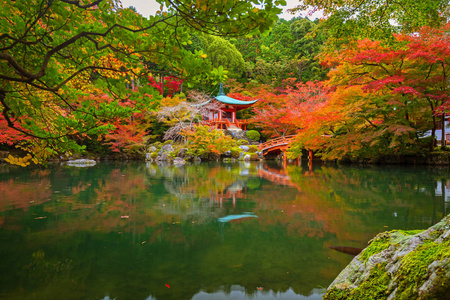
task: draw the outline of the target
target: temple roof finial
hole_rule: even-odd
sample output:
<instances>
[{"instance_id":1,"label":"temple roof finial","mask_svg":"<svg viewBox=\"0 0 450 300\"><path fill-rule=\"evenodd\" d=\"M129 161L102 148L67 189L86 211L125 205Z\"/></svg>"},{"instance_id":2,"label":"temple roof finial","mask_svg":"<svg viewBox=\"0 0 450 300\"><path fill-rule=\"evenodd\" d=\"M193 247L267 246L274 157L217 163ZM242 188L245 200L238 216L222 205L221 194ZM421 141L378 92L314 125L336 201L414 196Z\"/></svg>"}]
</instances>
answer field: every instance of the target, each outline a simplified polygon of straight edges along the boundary
<instances>
[{"instance_id":1,"label":"temple roof finial","mask_svg":"<svg viewBox=\"0 0 450 300\"><path fill-rule=\"evenodd\" d=\"M218 95L219 96L225 95L223 89L223 84L221 81Z\"/></svg>"}]
</instances>

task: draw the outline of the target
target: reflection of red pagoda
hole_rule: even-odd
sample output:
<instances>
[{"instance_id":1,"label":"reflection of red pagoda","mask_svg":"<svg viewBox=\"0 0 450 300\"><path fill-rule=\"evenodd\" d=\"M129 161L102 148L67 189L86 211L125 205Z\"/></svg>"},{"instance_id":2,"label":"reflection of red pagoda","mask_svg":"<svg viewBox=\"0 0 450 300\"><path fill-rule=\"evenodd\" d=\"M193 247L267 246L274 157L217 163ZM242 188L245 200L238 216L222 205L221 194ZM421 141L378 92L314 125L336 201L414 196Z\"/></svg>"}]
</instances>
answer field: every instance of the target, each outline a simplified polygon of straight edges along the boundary
<instances>
[{"instance_id":1,"label":"reflection of red pagoda","mask_svg":"<svg viewBox=\"0 0 450 300\"><path fill-rule=\"evenodd\" d=\"M223 90L223 86L221 82L219 93L212 101L218 101L221 105L221 110L211 110L207 117L203 121L207 124L215 127L221 129L241 129L245 130L247 125L247 120L238 120L236 117L236 112L240 110L245 109L253 105L258 100L249 101L245 101L239 100L226 96Z\"/></svg>"},{"instance_id":2,"label":"reflection of red pagoda","mask_svg":"<svg viewBox=\"0 0 450 300\"><path fill-rule=\"evenodd\" d=\"M241 186L235 182L234 184L229 187L210 196L210 201L213 202L219 206L217 207L223 207L224 203L224 201L231 200L232 207L236 207L237 201L237 199L246 199L246 187Z\"/></svg>"}]
</instances>

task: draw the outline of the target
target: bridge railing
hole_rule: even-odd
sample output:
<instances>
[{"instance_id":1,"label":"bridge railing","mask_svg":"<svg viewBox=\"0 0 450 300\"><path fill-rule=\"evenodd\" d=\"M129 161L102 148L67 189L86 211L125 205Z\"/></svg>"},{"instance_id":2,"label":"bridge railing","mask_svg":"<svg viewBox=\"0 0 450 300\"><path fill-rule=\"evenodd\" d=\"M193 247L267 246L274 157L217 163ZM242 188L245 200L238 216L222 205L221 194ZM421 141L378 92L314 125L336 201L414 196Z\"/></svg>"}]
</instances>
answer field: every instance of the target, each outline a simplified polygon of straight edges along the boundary
<instances>
[{"instance_id":1,"label":"bridge railing","mask_svg":"<svg viewBox=\"0 0 450 300\"><path fill-rule=\"evenodd\" d=\"M290 136L286 136L273 139L259 145L259 149L262 150L273 147L275 146L288 144L295 136L296 135L288 135Z\"/></svg>"}]
</instances>

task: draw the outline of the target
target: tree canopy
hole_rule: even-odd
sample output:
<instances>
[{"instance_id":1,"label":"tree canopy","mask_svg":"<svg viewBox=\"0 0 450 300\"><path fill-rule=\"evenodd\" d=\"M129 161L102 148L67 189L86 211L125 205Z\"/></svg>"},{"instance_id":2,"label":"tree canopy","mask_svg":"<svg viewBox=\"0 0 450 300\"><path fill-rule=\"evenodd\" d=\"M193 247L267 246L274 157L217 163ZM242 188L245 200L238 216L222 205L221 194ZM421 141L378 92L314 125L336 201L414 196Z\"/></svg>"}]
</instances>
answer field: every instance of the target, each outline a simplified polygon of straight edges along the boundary
<instances>
[{"instance_id":1,"label":"tree canopy","mask_svg":"<svg viewBox=\"0 0 450 300\"><path fill-rule=\"evenodd\" d=\"M153 63L193 82L204 80L209 76L202 51L192 52L185 49L189 42L192 31L221 36L236 36L265 31L274 23L280 10L274 4L285 4L283 0L274 3L270 0L249 2L234 0L223 2L209 0L193 1L160 1L168 10L146 19L131 9L123 9L119 0L39 0L19 1L7 0L2 3L0 13L0 81L0 99L2 118L8 127L16 130L31 138L23 147L30 151L40 148L54 153L79 150L79 146L71 137L87 134L99 134L112 127L104 120L129 116L133 112L149 107L149 103L158 99L152 88L144 84L139 84L139 79L149 71L146 66ZM131 91L130 87L139 88L139 94Z\"/></svg>"},{"instance_id":2,"label":"tree canopy","mask_svg":"<svg viewBox=\"0 0 450 300\"><path fill-rule=\"evenodd\" d=\"M325 26L330 35L338 39L359 39L367 37L377 39L391 39L392 33L401 32L410 33L415 31L424 26L439 27L446 23L450 14L449 5L447 0L402 0L398 1L380 0L302 0L297 8L292 11L309 10L312 12L319 10L323 12L326 18Z\"/></svg>"}]
</instances>

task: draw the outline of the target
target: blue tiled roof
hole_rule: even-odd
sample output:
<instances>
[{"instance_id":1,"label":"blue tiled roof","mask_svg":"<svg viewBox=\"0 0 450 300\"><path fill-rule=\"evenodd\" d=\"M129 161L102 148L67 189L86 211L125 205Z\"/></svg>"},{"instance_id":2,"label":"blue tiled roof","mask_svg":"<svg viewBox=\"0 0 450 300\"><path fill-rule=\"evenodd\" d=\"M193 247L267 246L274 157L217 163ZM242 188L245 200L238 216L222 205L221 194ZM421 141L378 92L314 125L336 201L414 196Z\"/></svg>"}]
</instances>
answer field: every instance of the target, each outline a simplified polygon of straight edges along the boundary
<instances>
[{"instance_id":1,"label":"blue tiled roof","mask_svg":"<svg viewBox=\"0 0 450 300\"><path fill-rule=\"evenodd\" d=\"M225 104L238 105L251 105L257 102L258 100L249 101L245 101L239 100L229 97L225 95L219 95L215 97L216 100Z\"/></svg>"},{"instance_id":2,"label":"blue tiled roof","mask_svg":"<svg viewBox=\"0 0 450 300\"><path fill-rule=\"evenodd\" d=\"M219 93L215 98L216 100L225 104L238 105L251 105L257 102L258 100L249 101L245 101L239 100L226 96L223 90L223 85L221 82L220 85Z\"/></svg>"}]
</instances>

